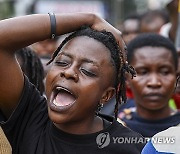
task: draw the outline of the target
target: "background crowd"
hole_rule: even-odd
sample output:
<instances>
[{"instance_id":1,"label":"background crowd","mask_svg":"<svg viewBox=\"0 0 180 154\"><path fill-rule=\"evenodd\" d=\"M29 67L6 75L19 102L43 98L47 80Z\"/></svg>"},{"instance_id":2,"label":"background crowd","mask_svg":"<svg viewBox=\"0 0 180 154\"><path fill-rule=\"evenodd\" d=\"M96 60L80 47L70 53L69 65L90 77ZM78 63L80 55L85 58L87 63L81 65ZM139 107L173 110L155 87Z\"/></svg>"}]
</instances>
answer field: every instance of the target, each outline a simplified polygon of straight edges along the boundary
<instances>
[{"instance_id":1,"label":"background crowd","mask_svg":"<svg viewBox=\"0 0 180 154\"><path fill-rule=\"evenodd\" d=\"M179 130L180 118L180 82L179 78L180 72L180 36L177 35L180 28L180 22L178 8L179 0L165 0L160 3L160 7L149 8L145 10L138 11L130 8L139 1L134 1L130 6L126 4L130 1L123 2L124 6L117 8L114 1L111 13L106 13L98 12L98 14L107 20L115 27L122 32L122 37L126 45L125 50L127 57L128 64L134 68L136 72L136 77L132 78L128 73L125 77L127 102L117 106L116 102L117 97L113 97L100 107L100 113L111 116L115 116L114 112L118 107L117 120L125 126L145 137L151 138L155 135L176 125ZM47 66L47 64L51 59L53 53L68 34L64 34L54 39L48 39L34 43L26 47L16 51L16 57L24 74L28 77L30 82L34 84L42 96L47 97L45 93L45 85L47 72L50 71L51 64ZM36 2L32 1L25 10L24 15L29 13L41 13L39 7L42 1ZM177 153L180 151L180 148L176 147L172 149L166 147L164 151L152 143L149 147L154 146L157 151ZM8 153L12 150L5 137L4 145L0 143L0 149L6 148ZM1 15L2 19L13 16L11 11L7 11L5 16ZM7 120L5 115L0 113L0 120L2 121ZM21 6L19 1L13 3L20 4L13 8L18 15L17 8ZM0 140L2 135L3 140L5 136L2 129L0 129ZM178 141L180 137L178 131L174 131L177 138ZM19 14L23 13L23 8L21 12L19 9ZM115 15L118 13L122 13L124 15ZM108 4L108 2L104 0L104 4ZM144 149L144 153L148 153L146 149ZM149 5L156 6L151 4L149 0ZM104 10L108 10L106 6Z\"/></svg>"}]
</instances>

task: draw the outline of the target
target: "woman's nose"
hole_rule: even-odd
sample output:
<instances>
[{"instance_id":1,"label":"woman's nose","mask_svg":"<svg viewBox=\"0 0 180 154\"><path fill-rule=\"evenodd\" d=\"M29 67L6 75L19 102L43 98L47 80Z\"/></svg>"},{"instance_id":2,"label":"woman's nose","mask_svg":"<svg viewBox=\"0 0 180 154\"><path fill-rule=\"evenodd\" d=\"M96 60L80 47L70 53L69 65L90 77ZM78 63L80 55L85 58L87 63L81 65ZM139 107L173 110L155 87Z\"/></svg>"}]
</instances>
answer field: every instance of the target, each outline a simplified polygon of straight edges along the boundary
<instances>
[{"instance_id":1,"label":"woman's nose","mask_svg":"<svg viewBox=\"0 0 180 154\"><path fill-rule=\"evenodd\" d=\"M66 69L60 73L60 76L65 78L69 80L75 80L73 81L77 82L79 78L78 73L76 73L72 68L68 68Z\"/></svg>"},{"instance_id":2,"label":"woman's nose","mask_svg":"<svg viewBox=\"0 0 180 154\"><path fill-rule=\"evenodd\" d=\"M149 76L149 80L147 85L149 86L147 87L157 88L161 87L161 81L157 74L153 74Z\"/></svg>"}]
</instances>

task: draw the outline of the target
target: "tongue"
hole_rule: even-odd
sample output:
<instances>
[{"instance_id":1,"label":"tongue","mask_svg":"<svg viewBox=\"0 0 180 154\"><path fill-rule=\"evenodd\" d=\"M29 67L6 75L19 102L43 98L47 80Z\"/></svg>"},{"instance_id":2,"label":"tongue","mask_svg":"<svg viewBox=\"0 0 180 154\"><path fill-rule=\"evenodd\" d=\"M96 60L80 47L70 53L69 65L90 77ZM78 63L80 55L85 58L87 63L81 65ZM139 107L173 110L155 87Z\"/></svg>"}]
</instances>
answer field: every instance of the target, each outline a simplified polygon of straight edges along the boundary
<instances>
[{"instance_id":1,"label":"tongue","mask_svg":"<svg viewBox=\"0 0 180 154\"><path fill-rule=\"evenodd\" d=\"M75 100L75 99L70 93L66 92L59 92L55 99L56 103L56 105L61 106L66 106L73 103Z\"/></svg>"}]
</instances>

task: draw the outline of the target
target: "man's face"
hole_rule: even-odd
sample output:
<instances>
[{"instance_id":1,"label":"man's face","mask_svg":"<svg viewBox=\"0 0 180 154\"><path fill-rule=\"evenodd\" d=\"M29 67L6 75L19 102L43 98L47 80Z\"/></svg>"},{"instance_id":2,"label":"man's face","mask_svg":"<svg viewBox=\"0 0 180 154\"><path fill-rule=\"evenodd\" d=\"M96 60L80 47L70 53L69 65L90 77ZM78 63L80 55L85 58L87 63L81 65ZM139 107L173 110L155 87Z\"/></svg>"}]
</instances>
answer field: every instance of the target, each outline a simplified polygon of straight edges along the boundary
<instances>
[{"instance_id":1,"label":"man's face","mask_svg":"<svg viewBox=\"0 0 180 154\"><path fill-rule=\"evenodd\" d=\"M133 92L136 104L140 109L142 108L148 110L157 110L162 109L168 107L168 102L171 97L175 87L176 79L176 71L171 52L167 49L162 47L155 47L145 46L147 47L138 48L134 53L134 55L130 64L134 67L137 73L137 77L128 80L130 86Z\"/></svg>"},{"instance_id":2,"label":"man's face","mask_svg":"<svg viewBox=\"0 0 180 154\"><path fill-rule=\"evenodd\" d=\"M128 20L124 21L123 26L124 24L123 28L124 26L123 31L123 38L126 44L127 44L139 34L139 23L138 19L126 19Z\"/></svg>"}]
</instances>

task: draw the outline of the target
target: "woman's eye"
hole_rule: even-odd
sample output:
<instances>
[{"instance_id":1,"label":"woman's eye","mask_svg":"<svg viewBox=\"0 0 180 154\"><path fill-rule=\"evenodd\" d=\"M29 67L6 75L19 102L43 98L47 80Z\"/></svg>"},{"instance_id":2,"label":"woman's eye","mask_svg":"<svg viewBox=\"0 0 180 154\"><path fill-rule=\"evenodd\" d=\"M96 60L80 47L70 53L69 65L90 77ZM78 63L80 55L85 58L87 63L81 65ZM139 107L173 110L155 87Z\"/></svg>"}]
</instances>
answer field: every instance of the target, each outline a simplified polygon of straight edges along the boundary
<instances>
[{"instance_id":1,"label":"woman's eye","mask_svg":"<svg viewBox=\"0 0 180 154\"><path fill-rule=\"evenodd\" d=\"M164 75L168 75L170 71L166 70L161 70L161 73Z\"/></svg>"},{"instance_id":2,"label":"woman's eye","mask_svg":"<svg viewBox=\"0 0 180 154\"><path fill-rule=\"evenodd\" d=\"M69 64L67 62L61 61L55 61L55 64L59 66L67 66Z\"/></svg>"},{"instance_id":3,"label":"woman's eye","mask_svg":"<svg viewBox=\"0 0 180 154\"><path fill-rule=\"evenodd\" d=\"M137 73L139 75L146 75L148 73L147 70L143 69L144 70L138 70Z\"/></svg>"},{"instance_id":4,"label":"woman's eye","mask_svg":"<svg viewBox=\"0 0 180 154\"><path fill-rule=\"evenodd\" d=\"M81 69L82 72L86 75L90 77L95 77L96 75L96 74L85 69Z\"/></svg>"}]
</instances>

